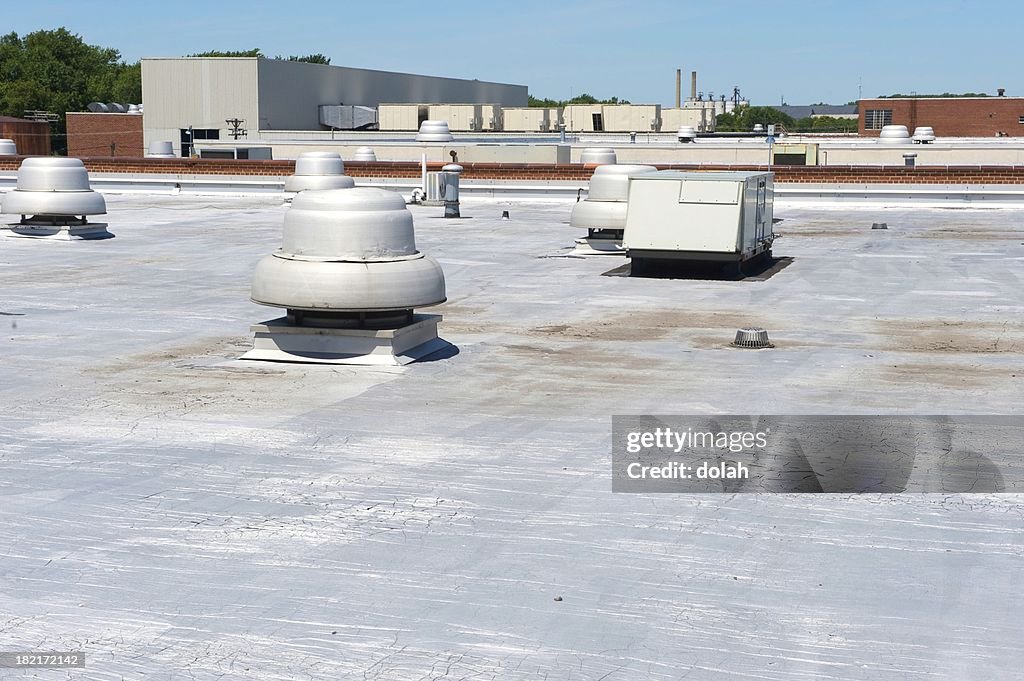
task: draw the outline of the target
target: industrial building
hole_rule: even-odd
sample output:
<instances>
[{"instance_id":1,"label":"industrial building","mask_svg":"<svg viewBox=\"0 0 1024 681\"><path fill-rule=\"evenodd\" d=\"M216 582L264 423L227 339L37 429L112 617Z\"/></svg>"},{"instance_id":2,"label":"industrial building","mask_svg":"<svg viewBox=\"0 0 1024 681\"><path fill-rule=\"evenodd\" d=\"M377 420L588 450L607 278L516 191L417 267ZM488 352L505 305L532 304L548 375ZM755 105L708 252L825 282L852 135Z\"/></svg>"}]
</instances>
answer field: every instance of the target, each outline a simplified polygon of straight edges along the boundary
<instances>
[{"instance_id":1,"label":"industrial building","mask_svg":"<svg viewBox=\"0 0 1024 681\"><path fill-rule=\"evenodd\" d=\"M146 58L142 60L143 101L145 105L144 147L155 140L171 140L187 156L194 142L239 137L260 130L321 130L321 107L338 105L374 107L383 102L405 102L454 103L526 106L528 97L526 86L471 80L418 75L260 58Z\"/></svg>"},{"instance_id":2,"label":"industrial building","mask_svg":"<svg viewBox=\"0 0 1024 681\"><path fill-rule=\"evenodd\" d=\"M122 157L144 157L143 136L143 115L138 113L76 112L67 112L66 117L67 127L68 157L97 157L101 156Z\"/></svg>"},{"instance_id":3,"label":"industrial building","mask_svg":"<svg viewBox=\"0 0 1024 681\"><path fill-rule=\"evenodd\" d=\"M999 90L1000 95L989 97L900 97L859 100L859 134L866 136L877 136L885 125L905 125L910 131L919 126L931 126L938 137L1024 137L1024 97L1003 97L1003 90Z\"/></svg>"}]
</instances>

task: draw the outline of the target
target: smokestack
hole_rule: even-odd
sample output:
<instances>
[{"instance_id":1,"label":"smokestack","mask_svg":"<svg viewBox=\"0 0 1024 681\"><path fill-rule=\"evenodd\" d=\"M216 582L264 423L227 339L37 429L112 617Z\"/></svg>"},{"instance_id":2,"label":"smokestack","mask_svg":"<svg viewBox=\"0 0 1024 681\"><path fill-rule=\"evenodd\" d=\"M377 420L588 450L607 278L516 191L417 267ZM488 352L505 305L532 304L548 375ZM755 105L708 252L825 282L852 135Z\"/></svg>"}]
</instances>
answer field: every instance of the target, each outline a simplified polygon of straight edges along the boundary
<instances>
[{"instance_id":1,"label":"smokestack","mask_svg":"<svg viewBox=\"0 0 1024 681\"><path fill-rule=\"evenodd\" d=\"M691 75L691 91L690 98L695 101L697 97L697 72L692 70Z\"/></svg>"},{"instance_id":2,"label":"smokestack","mask_svg":"<svg viewBox=\"0 0 1024 681\"><path fill-rule=\"evenodd\" d=\"M681 108L681 69L677 68L676 70L675 93L675 108L677 109Z\"/></svg>"}]
</instances>

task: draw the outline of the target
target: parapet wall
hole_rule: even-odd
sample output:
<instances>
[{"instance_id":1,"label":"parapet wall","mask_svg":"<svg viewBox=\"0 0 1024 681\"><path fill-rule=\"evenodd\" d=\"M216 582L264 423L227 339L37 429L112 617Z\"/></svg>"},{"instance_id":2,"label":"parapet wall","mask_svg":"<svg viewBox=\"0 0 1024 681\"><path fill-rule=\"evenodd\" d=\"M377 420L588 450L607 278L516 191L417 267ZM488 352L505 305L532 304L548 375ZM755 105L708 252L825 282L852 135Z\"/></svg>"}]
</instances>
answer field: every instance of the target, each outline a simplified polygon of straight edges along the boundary
<instances>
[{"instance_id":1,"label":"parapet wall","mask_svg":"<svg viewBox=\"0 0 1024 681\"><path fill-rule=\"evenodd\" d=\"M861 184L1024 185L1024 166L771 166L778 184ZM294 160L244 160L180 159L82 158L88 170L95 173L122 173L126 174L268 176L286 177L294 172ZM468 180L545 181L589 181L594 167L571 164L463 163L463 178ZM358 178L415 178L421 176L421 165L417 162L367 162L345 161L346 174ZM656 164L658 168L694 171L735 170L765 171L767 166L739 165ZM0 157L0 171L16 171L23 157ZM428 162L429 171L441 170L443 163Z\"/></svg>"}]
</instances>

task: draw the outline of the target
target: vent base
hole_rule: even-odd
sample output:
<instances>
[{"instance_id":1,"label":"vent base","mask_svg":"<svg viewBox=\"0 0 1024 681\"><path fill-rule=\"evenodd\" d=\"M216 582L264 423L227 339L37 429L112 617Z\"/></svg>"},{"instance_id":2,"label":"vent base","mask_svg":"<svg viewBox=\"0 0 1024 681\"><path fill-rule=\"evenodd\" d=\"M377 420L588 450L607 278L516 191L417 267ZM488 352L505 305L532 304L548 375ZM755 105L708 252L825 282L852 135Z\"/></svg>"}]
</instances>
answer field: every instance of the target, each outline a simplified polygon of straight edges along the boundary
<instances>
[{"instance_id":1,"label":"vent base","mask_svg":"<svg viewBox=\"0 0 1024 681\"><path fill-rule=\"evenodd\" d=\"M83 217L69 216L34 216L30 218L23 218L20 222L7 225L11 236L71 241L76 240L92 240L113 238L114 234L108 231L108 224L99 222L89 223Z\"/></svg>"},{"instance_id":2,"label":"vent base","mask_svg":"<svg viewBox=\"0 0 1024 681\"><path fill-rule=\"evenodd\" d=\"M410 323L394 328L340 328L292 324L288 316L253 325L254 338L253 349L244 354L240 359L250 360L321 364L350 365L402 366L452 347L448 342L438 337L437 327L442 315L414 314Z\"/></svg>"}]
</instances>

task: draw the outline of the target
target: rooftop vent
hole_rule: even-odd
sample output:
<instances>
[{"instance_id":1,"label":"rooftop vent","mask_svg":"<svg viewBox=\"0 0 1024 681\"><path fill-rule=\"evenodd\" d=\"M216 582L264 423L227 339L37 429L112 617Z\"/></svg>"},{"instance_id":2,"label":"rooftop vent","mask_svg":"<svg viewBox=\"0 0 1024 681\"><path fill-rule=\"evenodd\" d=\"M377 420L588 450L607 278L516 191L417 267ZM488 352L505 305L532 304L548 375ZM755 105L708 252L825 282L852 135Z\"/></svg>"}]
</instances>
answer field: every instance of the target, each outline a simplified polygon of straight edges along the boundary
<instances>
[{"instance_id":1,"label":"rooftop vent","mask_svg":"<svg viewBox=\"0 0 1024 681\"><path fill-rule=\"evenodd\" d=\"M128 114L138 115L143 114L140 105L136 104L129 104L127 111Z\"/></svg>"},{"instance_id":2,"label":"rooftop vent","mask_svg":"<svg viewBox=\"0 0 1024 681\"><path fill-rule=\"evenodd\" d=\"M443 271L435 261L416 250L412 215L399 194L376 188L359 187L350 189L307 192L298 194L285 218L282 248L258 262L253 278L251 299L258 304L287 309L287 316L252 326L255 335L254 346L243 359L336 364L402 365L450 346L436 336L440 315L414 314L412 309L440 304L446 300Z\"/></svg>"},{"instance_id":3,"label":"rooftop vent","mask_svg":"<svg viewBox=\"0 0 1024 681\"><path fill-rule=\"evenodd\" d=\"M883 222L881 223L873 223L872 226L872 230L888 230L887 223Z\"/></svg>"},{"instance_id":4,"label":"rooftop vent","mask_svg":"<svg viewBox=\"0 0 1024 681\"><path fill-rule=\"evenodd\" d=\"M762 328L752 327L737 330L734 340L732 345L739 348L750 349L754 349L773 348L774 346L770 341L766 330Z\"/></svg>"},{"instance_id":5,"label":"rooftop vent","mask_svg":"<svg viewBox=\"0 0 1024 681\"><path fill-rule=\"evenodd\" d=\"M171 141L154 141L150 143L148 151L146 155L147 158L176 158Z\"/></svg>"},{"instance_id":6,"label":"rooftop vent","mask_svg":"<svg viewBox=\"0 0 1024 681\"><path fill-rule=\"evenodd\" d=\"M677 138L680 143L687 143L694 142L697 136L696 130L691 126L681 126L677 132Z\"/></svg>"},{"instance_id":7,"label":"rooftop vent","mask_svg":"<svg viewBox=\"0 0 1024 681\"><path fill-rule=\"evenodd\" d=\"M306 190L339 189L351 188L355 186L354 180L344 174L344 165L340 155L334 152L305 152L300 154L296 161L294 174L285 180L284 192L300 192Z\"/></svg>"},{"instance_id":8,"label":"rooftop vent","mask_svg":"<svg viewBox=\"0 0 1024 681\"><path fill-rule=\"evenodd\" d=\"M574 227L588 229L588 236L577 240L574 253L582 255L599 254L624 254L622 246L623 233L625 226L630 178L634 176L657 171L654 166L640 165L603 165L596 168L591 178L588 196L584 201L575 203L570 218L570 224Z\"/></svg>"},{"instance_id":9,"label":"rooftop vent","mask_svg":"<svg viewBox=\"0 0 1024 681\"><path fill-rule=\"evenodd\" d=\"M935 142L936 137L933 128L929 126L920 126L915 128L912 138L912 142L924 144Z\"/></svg>"},{"instance_id":10,"label":"rooftop vent","mask_svg":"<svg viewBox=\"0 0 1024 681\"><path fill-rule=\"evenodd\" d=\"M20 222L9 225L10 230L20 236L51 237L63 239L82 238L107 238L114 236L107 231L105 223L88 223L87 216L106 214L104 198L91 189L87 172L81 160L73 158L47 157L32 157L24 160L18 171L16 188L5 195L0 206L0 213L21 215Z\"/></svg>"},{"instance_id":11,"label":"rooftop vent","mask_svg":"<svg viewBox=\"0 0 1024 681\"><path fill-rule=\"evenodd\" d=\"M764 132L764 128L763 124L759 123L755 123L753 127L753 132L757 133L761 133Z\"/></svg>"},{"instance_id":12,"label":"rooftop vent","mask_svg":"<svg viewBox=\"0 0 1024 681\"><path fill-rule=\"evenodd\" d=\"M879 137L879 143L886 144L911 144L910 135L906 126L902 125L887 125L882 128Z\"/></svg>"},{"instance_id":13,"label":"rooftop vent","mask_svg":"<svg viewBox=\"0 0 1024 681\"><path fill-rule=\"evenodd\" d=\"M421 125L418 133L416 137L416 142L451 142L453 139L447 121L431 120L424 120Z\"/></svg>"},{"instance_id":14,"label":"rooftop vent","mask_svg":"<svg viewBox=\"0 0 1024 681\"><path fill-rule=\"evenodd\" d=\"M610 148L586 148L581 151L580 163L587 165L594 165L615 164L617 161L615 149Z\"/></svg>"},{"instance_id":15,"label":"rooftop vent","mask_svg":"<svg viewBox=\"0 0 1024 681\"><path fill-rule=\"evenodd\" d=\"M0 156L9 155L17 155L17 150L15 142L13 140L5 138L0 138Z\"/></svg>"},{"instance_id":16,"label":"rooftop vent","mask_svg":"<svg viewBox=\"0 0 1024 681\"><path fill-rule=\"evenodd\" d=\"M355 152L353 159L354 161L365 162L376 162L377 158L373 149L369 147L359 147Z\"/></svg>"}]
</instances>

